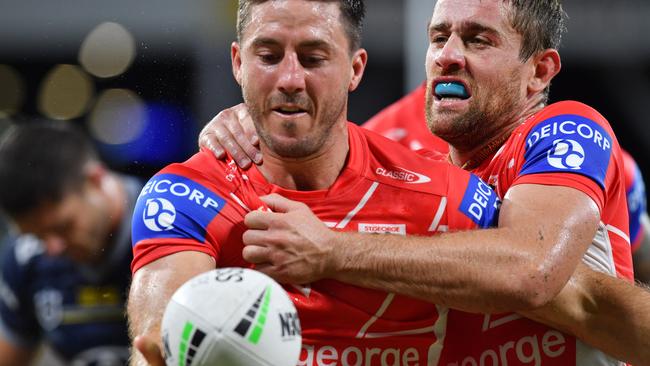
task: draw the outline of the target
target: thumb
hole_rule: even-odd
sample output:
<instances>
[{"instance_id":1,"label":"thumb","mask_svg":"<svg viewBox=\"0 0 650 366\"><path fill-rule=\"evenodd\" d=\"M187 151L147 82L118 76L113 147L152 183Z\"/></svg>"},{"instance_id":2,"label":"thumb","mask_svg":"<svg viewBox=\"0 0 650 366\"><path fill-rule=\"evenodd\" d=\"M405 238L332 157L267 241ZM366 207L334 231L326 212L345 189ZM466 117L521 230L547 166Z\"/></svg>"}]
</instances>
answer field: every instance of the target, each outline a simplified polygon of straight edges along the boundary
<instances>
[{"instance_id":1,"label":"thumb","mask_svg":"<svg viewBox=\"0 0 650 366\"><path fill-rule=\"evenodd\" d=\"M302 203L290 200L278 194L274 193L269 195L260 197L263 202L267 204L272 211L278 213L285 213L298 208L302 206Z\"/></svg>"},{"instance_id":2,"label":"thumb","mask_svg":"<svg viewBox=\"0 0 650 366\"><path fill-rule=\"evenodd\" d=\"M163 358L161 350L158 344L150 337L145 335L141 335L136 337L133 342L135 348L142 354L144 358L150 366L165 366L165 362Z\"/></svg>"}]
</instances>

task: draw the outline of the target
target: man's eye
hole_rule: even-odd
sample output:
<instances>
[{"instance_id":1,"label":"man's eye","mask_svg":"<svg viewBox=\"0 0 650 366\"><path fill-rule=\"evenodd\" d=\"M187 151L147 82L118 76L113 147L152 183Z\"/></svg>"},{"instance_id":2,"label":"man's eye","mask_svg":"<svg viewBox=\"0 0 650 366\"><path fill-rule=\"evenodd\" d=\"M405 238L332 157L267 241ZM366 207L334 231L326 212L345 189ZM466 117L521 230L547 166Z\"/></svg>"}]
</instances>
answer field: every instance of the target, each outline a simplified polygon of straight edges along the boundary
<instances>
[{"instance_id":1,"label":"man's eye","mask_svg":"<svg viewBox=\"0 0 650 366\"><path fill-rule=\"evenodd\" d=\"M482 45L488 45L490 44L489 40L483 37L471 37L468 42L470 43Z\"/></svg>"},{"instance_id":2,"label":"man's eye","mask_svg":"<svg viewBox=\"0 0 650 366\"><path fill-rule=\"evenodd\" d=\"M278 58L275 54L267 53L262 53L257 56L264 62L267 63L276 63L278 59Z\"/></svg>"},{"instance_id":3,"label":"man's eye","mask_svg":"<svg viewBox=\"0 0 650 366\"><path fill-rule=\"evenodd\" d=\"M448 38L447 36L439 35L437 36L432 37L432 43L443 43L447 42Z\"/></svg>"},{"instance_id":4,"label":"man's eye","mask_svg":"<svg viewBox=\"0 0 650 366\"><path fill-rule=\"evenodd\" d=\"M316 66L321 64L325 59L321 56L313 55L309 55L311 56L305 56L301 57L301 62L306 66Z\"/></svg>"}]
</instances>

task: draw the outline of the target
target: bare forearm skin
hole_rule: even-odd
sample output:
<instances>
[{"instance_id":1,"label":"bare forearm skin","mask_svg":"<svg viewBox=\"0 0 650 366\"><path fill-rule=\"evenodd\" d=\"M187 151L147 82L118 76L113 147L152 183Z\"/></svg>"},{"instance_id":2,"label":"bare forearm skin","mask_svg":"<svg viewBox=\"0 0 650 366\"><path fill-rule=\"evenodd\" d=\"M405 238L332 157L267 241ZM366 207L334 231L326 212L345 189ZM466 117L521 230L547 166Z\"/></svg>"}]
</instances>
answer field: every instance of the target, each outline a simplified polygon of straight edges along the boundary
<instances>
[{"instance_id":1,"label":"bare forearm skin","mask_svg":"<svg viewBox=\"0 0 650 366\"><path fill-rule=\"evenodd\" d=\"M595 234L600 217L595 203L583 193L569 188L532 185L520 185L511 189L504 200L499 218L499 227L494 229L446 233L430 237L352 234L333 233L331 270L325 275L347 283L399 293L465 311L482 313L513 312L537 308L546 304L560 292L574 271Z\"/></svg>"},{"instance_id":2,"label":"bare forearm skin","mask_svg":"<svg viewBox=\"0 0 650 366\"><path fill-rule=\"evenodd\" d=\"M478 231L471 231L442 235L433 238L411 236L395 241L388 235L340 235L335 256L336 268L332 275L335 279L360 286L393 292L465 311L486 313L516 311L538 307L549 301L559 290L550 277L560 275L551 273L546 277L533 265L536 261L515 245L485 245L486 241L508 241L517 234L500 229ZM564 278L554 278L555 282L563 283Z\"/></svg>"},{"instance_id":3,"label":"bare forearm skin","mask_svg":"<svg viewBox=\"0 0 650 366\"><path fill-rule=\"evenodd\" d=\"M129 332L131 340L140 335L148 335L160 345L160 330L163 313L173 293L185 282L196 275L215 268L214 260L206 254L198 252L180 252L159 259L139 269L134 275L130 290L127 311L129 322ZM130 364L134 366L148 365L141 354L132 348Z\"/></svg>"},{"instance_id":4,"label":"bare forearm skin","mask_svg":"<svg viewBox=\"0 0 650 366\"><path fill-rule=\"evenodd\" d=\"M590 345L601 350L618 359L636 365L650 365L650 293L647 289L602 273L589 270L581 265L566 286L554 300L546 306L535 310L522 312L522 315L573 335Z\"/></svg>"}]
</instances>

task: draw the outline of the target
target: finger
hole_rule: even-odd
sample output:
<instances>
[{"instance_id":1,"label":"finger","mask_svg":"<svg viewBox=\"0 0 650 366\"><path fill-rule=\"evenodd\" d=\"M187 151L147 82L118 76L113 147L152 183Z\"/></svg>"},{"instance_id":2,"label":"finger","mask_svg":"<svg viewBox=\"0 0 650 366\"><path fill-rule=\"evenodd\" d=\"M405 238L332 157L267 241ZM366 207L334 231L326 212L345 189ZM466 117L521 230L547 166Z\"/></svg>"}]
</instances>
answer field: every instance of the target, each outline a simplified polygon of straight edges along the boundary
<instances>
[{"instance_id":1,"label":"finger","mask_svg":"<svg viewBox=\"0 0 650 366\"><path fill-rule=\"evenodd\" d=\"M165 366L165 362L163 358L162 353L158 345L151 337L142 335L136 337L133 343L135 347L143 356L149 365L154 366Z\"/></svg>"},{"instance_id":2,"label":"finger","mask_svg":"<svg viewBox=\"0 0 650 366\"><path fill-rule=\"evenodd\" d=\"M247 106L243 103L235 107L237 115L245 134L247 139L254 146L259 147L259 137L255 128L253 120L248 110ZM257 150L254 156L250 156L256 164L261 164L262 160L262 156L261 151Z\"/></svg>"},{"instance_id":3,"label":"finger","mask_svg":"<svg viewBox=\"0 0 650 366\"><path fill-rule=\"evenodd\" d=\"M274 193L269 195L260 197L261 200L268 205L273 212L284 213L304 207L304 204L300 202L290 200L278 194Z\"/></svg>"},{"instance_id":4,"label":"finger","mask_svg":"<svg viewBox=\"0 0 650 366\"><path fill-rule=\"evenodd\" d=\"M229 119L225 121L225 126L233 137L234 138L238 148L241 149L243 154L248 158L252 160L257 159L256 163L261 162L258 156L261 156L259 149L252 144L250 139L247 134L242 125L243 121L239 119L239 114L237 118ZM245 116L248 116L247 112Z\"/></svg>"},{"instance_id":5,"label":"finger","mask_svg":"<svg viewBox=\"0 0 650 366\"><path fill-rule=\"evenodd\" d=\"M258 245L246 245L242 250L243 259L250 263L255 264L270 263L270 248Z\"/></svg>"},{"instance_id":6,"label":"finger","mask_svg":"<svg viewBox=\"0 0 650 366\"><path fill-rule=\"evenodd\" d=\"M258 210L254 210L246 214L244 218L244 223L249 229L264 230L268 230L274 217L273 218L274 213L269 211Z\"/></svg>"},{"instance_id":7,"label":"finger","mask_svg":"<svg viewBox=\"0 0 650 366\"><path fill-rule=\"evenodd\" d=\"M213 152L213 153L217 159L223 159L225 156L225 151L219 146L218 141L214 135L215 124L218 124L218 116L215 116L212 120L207 123L201 131L198 138L198 143L199 149L206 148Z\"/></svg>"},{"instance_id":8,"label":"finger","mask_svg":"<svg viewBox=\"0 0 650 366\"><path fill-rule=\"evenodd\" d=\"M225 150L220 146L216 137L212 132L206 134L202 134L199 138L199 149L207 149L212 152L215 157L220 160L223 160L226 156Z\"/></svg>"},{"instance_id":9,"label":"finger","mask_svg":"<svg viewBox=\"0 0 650 366\"><path fill-rule=\"evenodd\" d=\"M244 168L248 168L252 162L246 155L246 154L230 131L224 120L224 125L215 126L214 133L219 145L226 150L229 155L234 159L238 166Z\"/></svg>"}]
</instances>

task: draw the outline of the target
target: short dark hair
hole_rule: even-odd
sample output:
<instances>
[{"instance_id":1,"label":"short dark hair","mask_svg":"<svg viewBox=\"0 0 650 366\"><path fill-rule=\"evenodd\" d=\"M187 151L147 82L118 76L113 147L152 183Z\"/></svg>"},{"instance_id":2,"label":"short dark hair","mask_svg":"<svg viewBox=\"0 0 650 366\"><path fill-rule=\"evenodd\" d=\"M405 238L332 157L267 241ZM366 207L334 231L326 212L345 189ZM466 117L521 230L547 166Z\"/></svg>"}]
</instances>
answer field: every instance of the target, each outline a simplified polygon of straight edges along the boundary
<instances>
[{"instance_id":1,"label":"short dark hair","mask_svg":"<svg viewBox=\"0 0 650 366\"><path fill-rule=\"evenodd\" d=\"M510 22L513 27L522 37L522 44L519 54L519 58L524 62L537 53L547 49L557 49L560 47L562 35L566 32L565 19L568 17L562 7L561 0L504 0L504 2L510 5L509 10L509 16ZM550 89L550 83L543 92L544 104L548 100Z\"/></svg>"},{"instance_id":2,"label":"short dark hair","mask_svg":"<svg viewBox=\"0 0 650 366\"><path fill-rule=\"evenodd\" d=\"M510 22L513 27L522 37L522 46L520 50L520 58L525 61L538 52L551 48L558 49L560 45L562 36L566 30L565 21L567 16L562 7L561 0L504 0L504 2L510 5L510 12L509 16Z\"/></svg>"},{"instance_id":3,"label":"short dark hair","mask_svg":"<svg viewBox=\"0 0 650 366\"><path fill-rule=\"evenodd\" d=\"M338 2L340 7L342 22L348 37L351 52L359 49L361 45L363 22L365 15L365 6L363 0L306 0L310 1ZM237 23L237 37L239 42L241 42L244 31L250 20L250 16L251 6L263 3L270 0L239 0Z\"/></svg>"},{"instance_id":4,"label":"short dark hair","mask_svg":"<svg viewBox=\"0 0 650 366\"><path fill-rule=\"evenodd\" d=\"M14 218L28 213L46 203L58 203L65 194L81 187L85 176L84 168L88 162L98 159L90 141L80 132L70 127L50 121L41 123L26 123L14 125L8 128L0 139L0 199L0 205L5 212Z\"/></svg>"}]
</instances>

